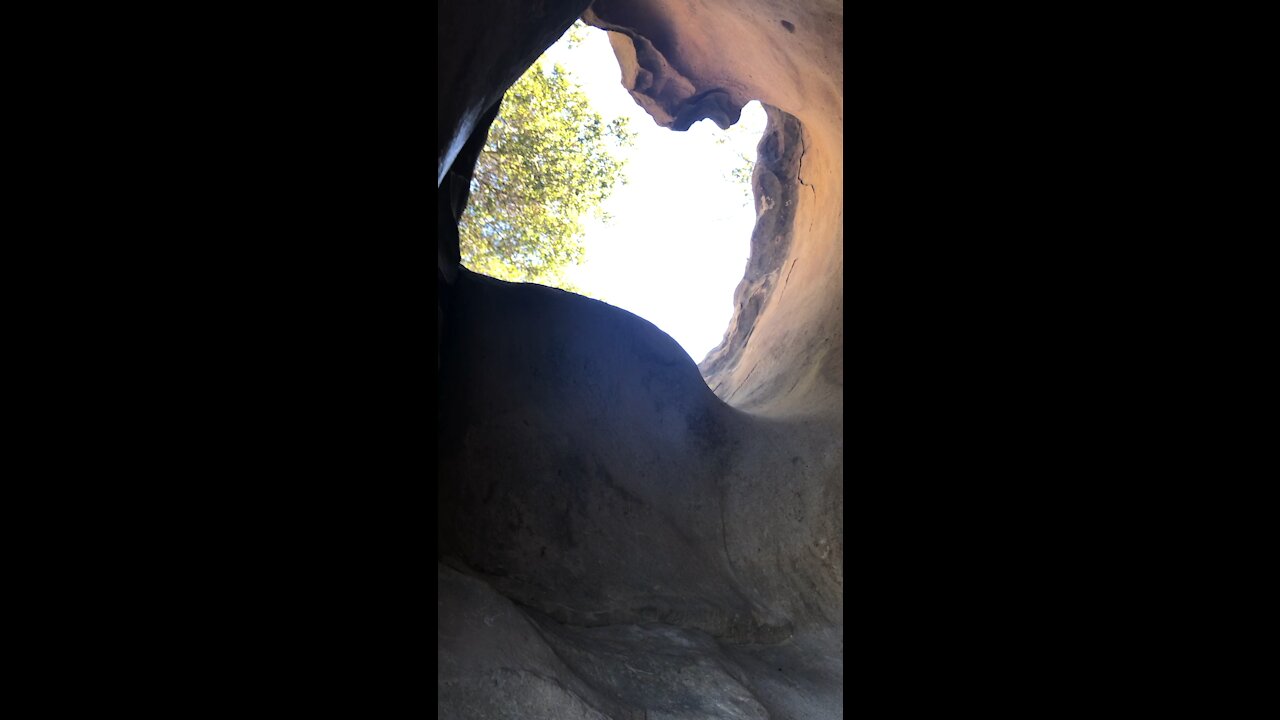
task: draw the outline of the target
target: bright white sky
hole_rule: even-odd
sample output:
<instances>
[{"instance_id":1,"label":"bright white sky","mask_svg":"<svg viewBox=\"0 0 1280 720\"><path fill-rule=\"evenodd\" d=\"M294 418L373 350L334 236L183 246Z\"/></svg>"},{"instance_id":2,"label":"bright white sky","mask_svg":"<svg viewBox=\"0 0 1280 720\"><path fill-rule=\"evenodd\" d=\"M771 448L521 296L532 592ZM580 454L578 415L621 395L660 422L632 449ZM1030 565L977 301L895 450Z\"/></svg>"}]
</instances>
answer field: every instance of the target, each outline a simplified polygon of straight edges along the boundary
<instances>
[{"instance_id":1,"label":"bright white sky","mask_svg":"<svg viewBox=\"0 0 1280 720\"><path fill-rule=\"evenodd\" d=\"M751 200L729 174L741 161L740 153L752 158L767 121L758 101L745 106L740 122L723 132L710 120L699 121L685 133L659 127L621 85L621 71L604 31L587 27L585 41L569 50L567 34L542 56L545 63L560 63L583 88L596 111L608 119L620 116L630 117L630 130L636 134L634 147L622 150L629 184L618 186L603 208L614 216L610 223L589 222L585 231L585 261L565 274L586 294L639 315L668 333L699 363L721 341L733 311L733 293L744 274L755 217ZM718 145L715 139L728 137L728 141Z\"/></svg>"}]
</instances>

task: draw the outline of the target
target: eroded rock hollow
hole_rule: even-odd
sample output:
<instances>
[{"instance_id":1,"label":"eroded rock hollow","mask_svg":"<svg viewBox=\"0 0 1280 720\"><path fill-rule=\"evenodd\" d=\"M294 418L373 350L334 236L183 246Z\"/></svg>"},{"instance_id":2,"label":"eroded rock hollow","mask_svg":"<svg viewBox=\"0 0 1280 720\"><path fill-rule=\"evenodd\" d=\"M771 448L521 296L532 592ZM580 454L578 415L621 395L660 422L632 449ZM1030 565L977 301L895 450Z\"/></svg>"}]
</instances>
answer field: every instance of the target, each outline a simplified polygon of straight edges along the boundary
<instances>
[{"instance_id":1,"label":"eroded rock hollow","mask_svg":"<svg viewBox=\"0 0 1280 720\"><path fill-rule=\"evenodd\" d=\"M438 711L441 718L839 718L843 691L843 376L842 2L787 0L562 0L481 0L439 4L438 262L439 411L438 518ZM679 131L704 118L728 127L746 102L759 99L770 117L753 180L758 215L747 272L735 295L736 312L722 344L698 366L671 338L643 319L596 301L551 288L490 280L459 267L456 228L478 150L505 89L579 17L610 34L625 87L659 124Z\"/></svg>"}]
</instances>

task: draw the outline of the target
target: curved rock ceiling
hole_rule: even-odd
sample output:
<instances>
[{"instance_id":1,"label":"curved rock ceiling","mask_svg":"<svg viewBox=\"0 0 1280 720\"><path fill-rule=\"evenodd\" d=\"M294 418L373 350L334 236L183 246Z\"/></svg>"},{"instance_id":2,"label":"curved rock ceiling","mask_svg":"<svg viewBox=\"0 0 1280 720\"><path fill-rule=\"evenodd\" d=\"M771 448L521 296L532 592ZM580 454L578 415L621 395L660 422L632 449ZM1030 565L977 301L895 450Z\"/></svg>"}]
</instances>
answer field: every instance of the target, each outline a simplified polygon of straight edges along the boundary
<instances>
[{"instance_id":1,"label":"curved rock ceiling","mask_svg":"<svg viewBox=\"0 0 1280 720\"><path fill-rule=\"evenodd\" d=\"M674 0L543 2L485 0L440 5L438 180L440 385L438 613L439 715L451 718L840 718L843 687L843 376L842 4L837 2ZM456 226L475 155L501 94L578 16L609 32L627 89L659 124L679 130L704 117L727 126L752 98L765 103L769 118L754 179L758 216L747 273L737 291L735 315L722 344L698 367L672 339L644 320L606 304L550 288L491 280L457 267Z\"/></svg>"}]
</instances>

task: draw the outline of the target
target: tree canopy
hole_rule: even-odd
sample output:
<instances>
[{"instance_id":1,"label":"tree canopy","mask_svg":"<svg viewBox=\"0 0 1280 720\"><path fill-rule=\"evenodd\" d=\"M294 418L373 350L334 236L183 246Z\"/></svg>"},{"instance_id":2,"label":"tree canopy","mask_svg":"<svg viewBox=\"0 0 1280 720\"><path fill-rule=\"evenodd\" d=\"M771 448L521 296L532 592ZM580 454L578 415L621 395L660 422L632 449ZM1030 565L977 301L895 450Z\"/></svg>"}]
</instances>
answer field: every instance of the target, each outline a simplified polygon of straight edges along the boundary
<instances>
[{"instance_id":1,"label":"tree canopy","mask_svg":"<svg viewBox=\"0 0 1280 720\"><path fill-rule=\"evenodd\" d=\"M507 92L476 165L468 205L459 223L460 249L463 264L474 271L504 280L537 282L566 287L563 271L582 258L584 221L591 216L606 218L600 207L618 185L626 182L621 161L613 150L633 143L625 117L608 121L592 109L588 99L567 70L558 64L547 67L538 61Z\"/></svg>"}]
</instances>

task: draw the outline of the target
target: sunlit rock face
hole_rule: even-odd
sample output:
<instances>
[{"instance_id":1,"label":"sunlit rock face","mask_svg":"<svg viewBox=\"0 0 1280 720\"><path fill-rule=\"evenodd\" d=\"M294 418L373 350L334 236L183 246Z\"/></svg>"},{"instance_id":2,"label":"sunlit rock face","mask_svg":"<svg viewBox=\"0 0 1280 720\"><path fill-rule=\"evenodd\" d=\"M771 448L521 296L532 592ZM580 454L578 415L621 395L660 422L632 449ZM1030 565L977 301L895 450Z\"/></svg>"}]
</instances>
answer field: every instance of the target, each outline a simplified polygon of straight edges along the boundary
<instances>
[{"instance_id":1,"label":"sunlit rock face","mask_svg":"<svg viewBox=\"0 0 1280 720\"><path fill-rule=\"evenodd\" d=\"M843 633L842 12L840 2L732 0L545 2L480 0L440 5L438 180L439 335L438 606L440 718L841 718ZM749 266L735 298L738 307L723 342L699 367L671 338L646 321L606 304L551 288L495 281L458 268L454 224L461 210L477 144L502 93L579 16L610 33L624 85L658 124L680 131L703 117L727 126L752 98L765 103L769 119L753 181L758 218Z\"/></svg>"}]
</instances>

